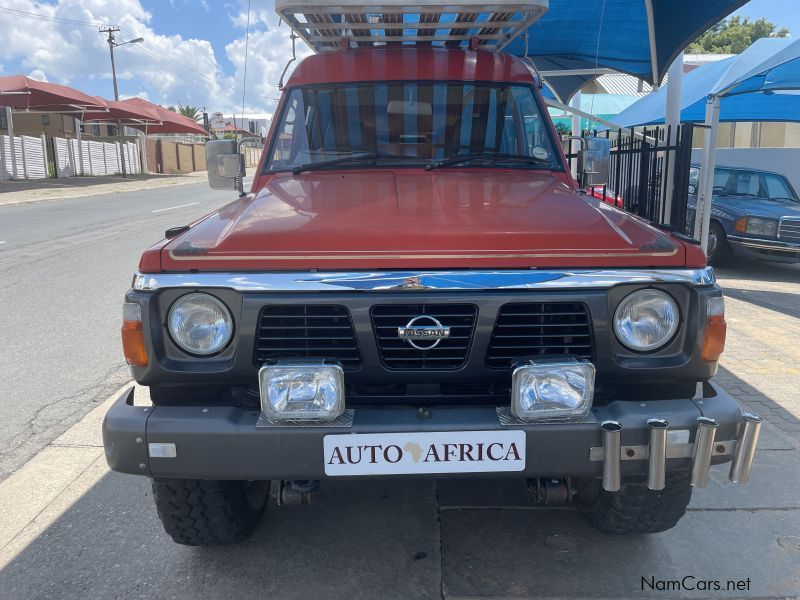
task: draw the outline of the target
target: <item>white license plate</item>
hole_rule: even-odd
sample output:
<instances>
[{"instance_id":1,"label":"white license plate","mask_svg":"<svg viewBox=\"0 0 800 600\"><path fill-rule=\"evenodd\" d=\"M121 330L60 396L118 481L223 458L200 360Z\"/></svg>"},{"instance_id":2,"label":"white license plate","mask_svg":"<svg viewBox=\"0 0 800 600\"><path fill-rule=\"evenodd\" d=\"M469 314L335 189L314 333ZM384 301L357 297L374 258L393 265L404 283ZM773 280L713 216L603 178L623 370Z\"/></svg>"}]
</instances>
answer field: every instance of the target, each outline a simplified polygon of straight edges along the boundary
<instances>
[{"instance_id":1,"label":"white license plate","mask_svg":"<svg viewBox=\"0 0 800 600\"><path fill-rule=\"evenodd\" d=\"M476 472L503 472L522 471L525 467L525 432L516 430L501 431L423 432L380 434L337 434L324 436L325 475L336 476L463 473Z\"/></svg>"}]
</instances>

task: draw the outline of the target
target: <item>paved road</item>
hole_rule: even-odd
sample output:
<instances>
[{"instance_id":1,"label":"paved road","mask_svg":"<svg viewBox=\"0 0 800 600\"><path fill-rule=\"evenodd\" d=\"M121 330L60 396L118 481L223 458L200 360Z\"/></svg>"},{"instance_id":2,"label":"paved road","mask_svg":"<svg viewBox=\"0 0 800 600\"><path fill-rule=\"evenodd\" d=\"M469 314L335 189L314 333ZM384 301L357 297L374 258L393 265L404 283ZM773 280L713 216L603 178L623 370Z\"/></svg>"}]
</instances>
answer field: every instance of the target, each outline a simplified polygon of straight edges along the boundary
<instances>
[{"instance_id":1,"label":"paved road","mask_svg":"<svg viewBox=\"0 0 800 600\"><path fill-rule=\"evenodd\" d=\"M59 200L14 206L0 206L0 341L0 453L0 481L109 394L130 378L119 345L120 306L142 249L158 240L169 227L183 225L233 198L231 193L209 190L204 183L136 192Z\"/></svg>"}]
</instances>

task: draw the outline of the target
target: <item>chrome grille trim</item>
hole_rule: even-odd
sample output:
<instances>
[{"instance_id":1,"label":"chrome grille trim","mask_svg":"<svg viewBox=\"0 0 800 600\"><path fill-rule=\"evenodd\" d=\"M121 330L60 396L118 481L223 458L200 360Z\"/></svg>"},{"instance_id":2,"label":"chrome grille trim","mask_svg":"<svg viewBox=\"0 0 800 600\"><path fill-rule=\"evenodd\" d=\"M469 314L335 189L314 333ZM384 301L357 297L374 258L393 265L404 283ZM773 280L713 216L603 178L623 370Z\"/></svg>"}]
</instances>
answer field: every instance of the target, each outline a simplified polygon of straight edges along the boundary
<instances>
[{"instance_id":1,"label":"chrome grille trim","mask_svg":"<svg viewBox=\"0 0 800 600\"><path fill-rule=\"evenodd\" d=\"M135 291L155 291L168 288L227 288L242 292L329 292L422 291L537 290L548 289L606 289L621 284L680 283L693 286L712 286L716 280L712 267L696 269L591 269L569 270L503 270L346 272L276 271L268 272L135 274L132 286Z\"/></svg>"},{"instance_id":2,"label":"chrome grille trim","mask_svg":"<svg viewBox=\"0 0 800 600\"><path fill-rule=\"evenodd\" d=\"M778 229L777 236L778 240L791 243L800 243L800 218L794 217L784 217L780 219Z\"/></svg>"}]
</instances>

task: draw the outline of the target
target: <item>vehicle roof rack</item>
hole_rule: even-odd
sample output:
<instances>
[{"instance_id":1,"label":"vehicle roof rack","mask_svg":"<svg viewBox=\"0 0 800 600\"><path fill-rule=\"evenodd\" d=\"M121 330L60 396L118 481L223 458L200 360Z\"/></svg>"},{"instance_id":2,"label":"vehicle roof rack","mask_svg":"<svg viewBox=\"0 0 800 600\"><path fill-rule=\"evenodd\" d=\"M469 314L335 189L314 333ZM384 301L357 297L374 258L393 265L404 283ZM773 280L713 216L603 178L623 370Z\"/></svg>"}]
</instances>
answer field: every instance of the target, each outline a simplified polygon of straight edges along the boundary
<instances>
[{"instance_id":1,"label":"vehicle roof rack","mask_svg":"<svg viewBox=\"0 0 800 600\"><path fill-rule=\"evenodd\" d=\"M392 45L425 45L439 47L466 47L476 42L481 49L501 50L541 17L549 8L549 0L532 0L517 2L496 2L484 0L465 0L450 4L432 1L381 0L377 3L350 4L337 0L275 0L275 10L284 22L316 52L341 50L344 44L359 47L370 47Z\"/></svg>"}]
</instances>

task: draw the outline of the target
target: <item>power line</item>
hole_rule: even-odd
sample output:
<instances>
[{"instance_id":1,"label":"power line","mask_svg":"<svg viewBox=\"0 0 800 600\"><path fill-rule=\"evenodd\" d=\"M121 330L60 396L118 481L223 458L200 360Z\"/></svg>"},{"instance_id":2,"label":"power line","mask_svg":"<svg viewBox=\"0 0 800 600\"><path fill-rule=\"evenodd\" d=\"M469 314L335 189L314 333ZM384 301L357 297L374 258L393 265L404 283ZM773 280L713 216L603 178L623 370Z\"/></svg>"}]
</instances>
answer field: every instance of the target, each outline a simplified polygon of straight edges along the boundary
<instances>
[{"instance_id":1,"label":"power line","mask_svg":"<svg viewBox=\"0 0 800 600\"><path fill-rule=\"evenodd\" d=\"M176 67L184 70L197 81L202 81L216 87L221 87L220 82L209 78L180 63L168 58L163 58L154 52L153 47L143 43L135 46L132 50L143 51L149 58L167 66ZM245 96L262 100L267 100L272 103L275 99L271 96L265 96L258 94L247 92ZM235 88L231 91L237 92L240 90Z\"/></svg>"},{"instance_id":2,"label":"power line","mask_svg":"<svg viewBox=\"0 0 800 600\"><path fill-rule=\"evenodd\" d=\"M11 8L0 7L0 12L3 12L17 16L43 21L52 22L62 22L76 25L80 25L90 27L97 27L103 24L99 22L94 22L58 17L37 13L33 13Z\"/></svg>"}]
</instances>

